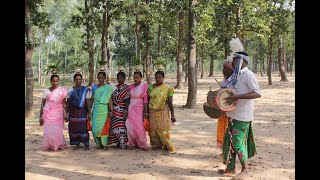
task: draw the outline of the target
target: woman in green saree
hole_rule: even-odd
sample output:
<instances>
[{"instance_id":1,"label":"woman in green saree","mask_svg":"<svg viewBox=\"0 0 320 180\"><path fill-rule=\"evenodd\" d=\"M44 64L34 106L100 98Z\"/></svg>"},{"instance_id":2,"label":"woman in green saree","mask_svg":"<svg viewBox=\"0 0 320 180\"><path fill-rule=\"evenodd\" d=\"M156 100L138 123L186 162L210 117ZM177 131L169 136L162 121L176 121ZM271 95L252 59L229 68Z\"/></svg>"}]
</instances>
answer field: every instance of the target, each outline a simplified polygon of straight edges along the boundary
<instances>
[{"instance_id":1,"label":"woman in green saree","mask_svg":"<svg viewBox=\"0 0 320 180\"><path fill-rule=\"evenodd\" d=\"M95 142L97 145L99 149L101 149L106 148L106 147L108 143L108 135L102 135L101 133L106 121L107 121L108 113L110 113L109 116L112 117L113 107L111 96L115 88L108 84L105 84L106 74L105 72L99 72L97 77L99 83L93 86L92 89L93 106L92 113L92 132Z\"/></svg>"}]
</instances>

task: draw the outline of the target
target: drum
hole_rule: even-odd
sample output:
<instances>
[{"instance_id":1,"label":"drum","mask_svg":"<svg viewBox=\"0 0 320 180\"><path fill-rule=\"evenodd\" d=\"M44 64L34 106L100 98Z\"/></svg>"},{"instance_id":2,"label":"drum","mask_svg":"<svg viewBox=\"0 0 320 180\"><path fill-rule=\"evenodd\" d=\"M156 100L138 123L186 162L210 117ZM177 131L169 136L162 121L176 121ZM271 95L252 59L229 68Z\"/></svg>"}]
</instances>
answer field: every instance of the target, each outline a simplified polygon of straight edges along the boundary
<instances>
[{"instance_id":1,"label":"drum","mask_svg":"<svg viewBox=\"0 0 320 180\"><path fill-rule=\"evenodd\" d=\"M226 104L226 100L223 99L233 94L235 94L234 90L230 88L223 88L215 91L209 91L207 95L207 100L208 104L212 107L217 108L222 111L225 112L231 111L234 110L238 101L235 102L229 105Z\"/></svg>"},{"instance_id":2,"label":"drum","mask_svg":"<svg viewBox=\"0 0 320 180\"><path fill-rule=\"evenodd\" d=\"M206 102L204 103L203 104L203 109L206 114L211 118L215 118L215 119L219 118L222 113L222 111L216 108L212 107Z\"/></svg>"}]
</instances>

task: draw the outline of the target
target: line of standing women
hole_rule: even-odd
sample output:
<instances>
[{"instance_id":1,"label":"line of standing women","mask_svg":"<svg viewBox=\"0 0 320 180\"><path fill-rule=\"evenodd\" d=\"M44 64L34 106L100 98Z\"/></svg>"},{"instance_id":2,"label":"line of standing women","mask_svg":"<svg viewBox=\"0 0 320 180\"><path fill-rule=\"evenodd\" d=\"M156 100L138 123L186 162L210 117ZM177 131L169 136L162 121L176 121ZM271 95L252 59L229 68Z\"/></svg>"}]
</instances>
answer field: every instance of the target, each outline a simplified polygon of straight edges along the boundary
<instances>
[{"instance_id":1,"label":"line of standing women","mask_svg":"<svg viewBox=\"0 0 320 180\"><path fill-rule=\"evenodd\" d=\"M156 83L151 85L141 82L142 75L139 71L134 73L134 83L129 86L125 83L125 73L121 72L117 74L118 83L115 87L105 83L106 72L98 72L98 84L92 86L92 92L86 87L81 85L82 79L82 74L74 74L74 86L68 90L58 86L59 77L54 74L51 78L52 87L45 90L42 102L43 107L40 112L40 123L44 123L43 149L50 149L57 150L66 147L65 141L63 135L63 121L69 122L68 126L69 132L70 144L75 145L74 150L81 148L80 143L84 144L85 150L89 150L89 144L88 121L92 122L92 134L95 142L98 148L102 149L106 148L108 144L114 144L121 148L128 148L138 147L144 150L147 150L147 142L146 131L143 125L144 118L149 120L149 132L150 142L152 149L163 149L171 153L175 153L175 148L171 140L169 131L171 127L171 122L176 122L172 100L174 92L173 88L163 82L164 78L164 71L158 71L154 74ZM108 122L110 127L108 133L102 133ZM107 120L109 116L110 121Z\"/></svg>"}]
</instances>

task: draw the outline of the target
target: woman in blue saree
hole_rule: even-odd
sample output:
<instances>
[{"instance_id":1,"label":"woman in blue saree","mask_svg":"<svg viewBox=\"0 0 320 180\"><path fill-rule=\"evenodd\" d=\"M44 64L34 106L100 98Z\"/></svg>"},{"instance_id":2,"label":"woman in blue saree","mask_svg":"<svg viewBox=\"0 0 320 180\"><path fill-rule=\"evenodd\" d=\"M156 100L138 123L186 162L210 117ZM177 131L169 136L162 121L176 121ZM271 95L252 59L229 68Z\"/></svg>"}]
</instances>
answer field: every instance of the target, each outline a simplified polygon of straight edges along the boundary
<instances>
[{"instance_id":1,"label":"woman in blue saree","mask_svg":"<svg viewBox=\"0 0 320 180\"><path fill-rule=\"evenodd\" d=\"M91 96L90 89L84 86L81 86L82 80L82 75L80 74L75 74L74 76L74 80L75 86L71 87L68 92L67 99L68 97L67 109L69 113L68 118L69 124L68 124L70 143L71 145L75 145L74 150L76 150L80 148L80 143L83 143L85 146L85 150L89 150L89 134L87 128L87 121L91 121L91 104L90 100Z\"/></svg>"}]
</instances>

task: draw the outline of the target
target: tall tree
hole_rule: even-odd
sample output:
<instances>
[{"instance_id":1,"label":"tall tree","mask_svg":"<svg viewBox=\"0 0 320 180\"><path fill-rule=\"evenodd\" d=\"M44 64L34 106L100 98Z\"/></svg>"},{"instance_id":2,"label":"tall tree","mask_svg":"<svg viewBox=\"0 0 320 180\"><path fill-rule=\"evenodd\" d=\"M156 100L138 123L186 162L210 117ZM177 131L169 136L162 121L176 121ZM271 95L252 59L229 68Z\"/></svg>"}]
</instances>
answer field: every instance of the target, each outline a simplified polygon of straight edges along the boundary
<instances>
[{"instance_id":1,"label":"tall tree","mask_svg":"<svg viewBox=\"0 0 320 180\"><path fill-rule=\"evenodd\" d=\"M135 24L135 39L136 37L135 44L136 52L136 56L135 58L139 59L140 62L141 60L141 41L140 24L140 17L138 9L139 9L139 1L137 0L135 2L135 21L136 19Z\"/></svg>"},{"instance_id":2,"label":"tall tree","mask_svg":"<svg viewBox=\"0 0 320 180\"><path fill-rule=\"evenodd\" d=\"M88 33L90 34L87 38L89 39L86 41L92 41L87 45L91 45L89 47L89 62L88 66L89 70L89 81L88 86L92 86L94 82L94 46L94 13L92 0L90 0L90 6L91 11L89 14L89 8L87 0L85 0L85 7L86 11L88 14L87 19L88 17L89 22L88 23L89 27L88 28L90 32Z\"/></svg>"},{"instance_id":3,"label":"tall tree","mask_svg":"<svg viewBox=\"0 0 320 180\"><path fill-rule=\"evenodd\" d=\"M150 54L151 43L150 30L150 25L151 25L150 21L147 20L150 18L151 18L150 9L150 0L146 0L145 3L145 5L147 9L145 16L148 17L143 23L144 25L145 37L146 41L145 58L145 65L146 79L148 84L151 84L151 71L150 67L151 63Z\"/></svg>"},{"instance_id":4,"label":"tall tree","mask_svg":"<svg viewBox=\"0 0 320 180\"><path fill-rule=\"evenodd\" d=\"M31 61L34 47L33 41L32 30L32 26L30 18L31 11L30 10L30 2L26 0L25 3L25 22L26 20L25 28L25 32L27 40L25 55L25 70L26 86L26 90L25 109L25 117L29 117L33 115L33 109L32 111L33 105L33 89L34 85L33 72Z\"/></svg>"},{"instance_id":5,"label":"tall tree","mask_svg":"<svg viewBox=\"0 0 320 180\"><path fill-rule=\"evenodd\" d=\"M283 59L283 57L284 59L283 54L284 56L283 51L282 36L280 35L279 34L278 50L278 59L279 71L281 78L280 82L281 81L288 81L288 80L285 73L284 63Z\"/></svg>"},{"instance_id":6,"label":"tall tree","mask_svg":"<svg viewBox=\"0 0 320 180\"><path fill-rule=\"evenodd\" d=\"M188 91L187 102L185 106L187 108L193 109L196 108L197 92L197 71L196 50L196 41L194 32L196 28L196 18L195 7L197 4L197 0L189 0L189 12L188 30L189 34L188 43L189 48L188 53Z\"/></svg>"},{"instance_id":7,"label":"tall tree","mask_svg":"<svg viewBox=\"0 0 320 180\"><path fill-rule=\"evenodd\" d=\"M272 79L271 75L272 71L272 55L273 57L272 49L273 51L272 47L273 45L272 36L270 36L268 42L269 46L268 47L268 67L267 71L268 79L268 85L272 85Z\"/></svg>"},{"instance_id":8,"label":"tall tree","mask_svg":"<svg viewBox=\"0 0 320 180\"><path fill-rule=\"evenodd\" d=\"M33 97L34 79L32 63L31 64L33 52L35 44L34 42L32 30L32 25L38 26L40 28L44 28L48 27L51 23L47 18L47 14L43 12L39 12L38 9L42 4L44 2L41 0L37 0L29 1L31 0L26 0L25 3L25 35L26 39L25 48L25 79L26 83L25 108L25 117L29 117L33 116Z\"/></svg>"},{"instance_id":9,"label":"tall tree","mask_svg":"<svg viewBox=\"0 0 320 180\"><path fill-rule=\"evenodd\" d=\"M179 16L178 14L179 20L178 37L178 44L176 60L177 62L177 83L175 87L178 89L182 89L183 88L183 84L182 80L183 76L182 65L183 58L182 56L183 38L183 31L184 23L183 25L184 19L184 13L182 8L179 12Z\"/></svg>"}]
</instances>

